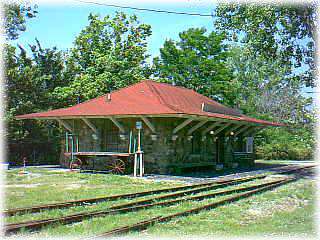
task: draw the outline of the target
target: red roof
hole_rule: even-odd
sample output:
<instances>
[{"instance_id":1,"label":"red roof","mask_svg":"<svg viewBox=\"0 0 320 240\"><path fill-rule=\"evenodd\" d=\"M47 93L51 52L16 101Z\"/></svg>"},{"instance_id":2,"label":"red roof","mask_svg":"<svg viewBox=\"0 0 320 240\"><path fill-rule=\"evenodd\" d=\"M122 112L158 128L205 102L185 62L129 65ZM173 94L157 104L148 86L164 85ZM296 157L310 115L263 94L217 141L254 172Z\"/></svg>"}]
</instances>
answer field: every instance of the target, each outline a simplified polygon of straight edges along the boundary
<instances>
[{"instance_id":1,"label":"red roof","mask_svg":"<svg viewBox=\"0 0 320 240\"><path fill-rule=\"evenodd\" d=\"M58 117L57 118L84 116L90 117L125 115L146 115L181 114L203 116L240 121L251 122L266 125L281 126L283 124L260 120L248 117L231 108L225 106L192 90L163 83L156 82L151 80L146 80L110 93L111 98L108 102L108 94L87 101L70 107L43 112L20 115L15 118L19 119L48 118ZM202 106L204 104L209 106L211 112L203 111Z\"/></svg>"}]
</instances>

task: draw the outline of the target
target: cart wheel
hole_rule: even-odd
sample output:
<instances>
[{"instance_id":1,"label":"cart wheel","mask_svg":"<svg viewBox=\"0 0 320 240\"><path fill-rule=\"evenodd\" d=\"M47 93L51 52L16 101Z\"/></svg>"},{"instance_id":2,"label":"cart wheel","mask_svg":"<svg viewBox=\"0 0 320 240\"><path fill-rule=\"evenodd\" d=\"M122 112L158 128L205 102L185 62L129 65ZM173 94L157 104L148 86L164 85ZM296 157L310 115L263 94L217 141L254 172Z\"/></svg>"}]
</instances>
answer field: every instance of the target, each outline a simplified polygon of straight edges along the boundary
<instances>
[{"instance_id":1,"label":"cart wheel","mask_svg":"<svg viewBox=\"0 0 320 240\"><path fill-rule=\"evenodd\" d=\"M71 171L72 171L76 169L81 169L82 163L82 161L81 160L77 158L78 159L75 159L71 160L69 167Z\"/></svg>"},{"instance_id":2,"label":"cart wheel","mask_svg":"<svg viewBox=\"0 0 320 240\"><path fill-rule=\"evenodd\" d=\"M107 170L114 174L124 174L125 170L125 162L123 160L116 158L110 161L107 166Z\"/></svg>"}]
</instances>

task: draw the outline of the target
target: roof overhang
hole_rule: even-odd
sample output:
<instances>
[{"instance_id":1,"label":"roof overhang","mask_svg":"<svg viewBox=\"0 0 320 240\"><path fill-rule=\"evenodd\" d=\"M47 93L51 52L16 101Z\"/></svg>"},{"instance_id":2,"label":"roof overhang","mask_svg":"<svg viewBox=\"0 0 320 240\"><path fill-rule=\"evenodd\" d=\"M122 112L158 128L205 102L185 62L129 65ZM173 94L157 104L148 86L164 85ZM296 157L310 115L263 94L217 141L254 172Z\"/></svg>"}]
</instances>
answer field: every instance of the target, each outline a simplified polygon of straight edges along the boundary
<instances>
[{"instance_id":1,"label":"roof overhang","mask_svg":"<svg viewBox=\"0 0 320 240\"><path fill-rule=\"evenodd\" d=\"M78 116L61 116L57 117L53 116L47 117L29 117L26 115L17 116L16 119L19 120L29 119L44 120L57 120L61 119L65 120L72 119L81 119L85 118L94 119L109 119L112 117L117 119L122 118L141 118L142 116L146 117L159 118L188 118L192 119L195 121L205 121L203 120L209 121L222 122L238 124L242 124L254 126L271 126L275 127L286 126L285 124L265 121L262 120L252 121L233 116L219 117L203 116L195 114L130 114L126 115L112 115L102 116L94 115L88 116L84 115Z\"/></svg>"}]
</instances>

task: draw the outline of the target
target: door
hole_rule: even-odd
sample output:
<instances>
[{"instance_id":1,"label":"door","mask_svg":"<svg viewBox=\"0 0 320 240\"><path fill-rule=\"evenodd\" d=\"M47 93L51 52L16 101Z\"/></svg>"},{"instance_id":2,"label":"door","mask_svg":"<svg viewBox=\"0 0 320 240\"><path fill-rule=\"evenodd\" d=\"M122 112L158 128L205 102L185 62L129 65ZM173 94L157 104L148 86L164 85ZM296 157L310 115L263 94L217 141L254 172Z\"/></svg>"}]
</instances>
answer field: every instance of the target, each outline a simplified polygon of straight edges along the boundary
<instances>
[{"instance_id":1,"label":"door","mask_svg":"<svg viewBox=\"0 0 320 240\"><path fill-rule=\"evenodd\" d=\"M218 137L216 141L216 162L220 164L224 162L224 137Z\"/></svg>"}]
</instances>

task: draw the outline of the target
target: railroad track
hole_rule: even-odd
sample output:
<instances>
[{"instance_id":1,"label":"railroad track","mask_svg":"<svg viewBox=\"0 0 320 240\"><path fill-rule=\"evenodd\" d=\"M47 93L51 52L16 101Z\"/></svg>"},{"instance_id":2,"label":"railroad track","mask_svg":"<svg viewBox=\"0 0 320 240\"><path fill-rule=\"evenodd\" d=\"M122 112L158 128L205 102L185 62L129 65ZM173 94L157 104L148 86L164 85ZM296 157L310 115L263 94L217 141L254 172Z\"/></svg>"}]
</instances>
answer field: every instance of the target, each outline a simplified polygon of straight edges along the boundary
<instances>
[{"instance_id":1,"label":"railroad track","mask_svg":"<svg viewBox=\"0 0 320 240\"><path fill-rule=\"evenodd\" d=\"M209 182L197 184L188 185L177 187L154 190L133 193L117 195L109 196L94 198L84 199L69 201L57 203L40 205L31 207L10 209L4 210L3 213L6 216L13 216L11 215L30 213L39 212L43 210L55 209L60 208L68 208L70 207L84 205L92 203L97 203L105 201L113 201L121 199L130 199L144 196L157 194L167 192L172 192L180 190L189 189L197 187L205 186L209 185L213 183L223 183L232 181L233 179L229 180L221 180L211 181ZM300 167L296 167L288 166L277 168L267 169L270 170L276 170L275 172L280 174L285 173L290 173L295 171L298 169L303 169L313 167L315 166L311 165L310 166ZM267 174L261 174L261 176L265 176Z\"/></svg>"},{"instance_id":2,"label":"railroad track","mask_svg":"<svg viewBox=\"0 0 320 240\"><path fill-rule=\"evenodd\" d=\"M187 201L202 200L218 196L240 192L248 192L253 194L260 189L267 189L273 186L277 186L294 180L292 179L282 179L247 187L243 187L216 192L197 196L185 197L191 194L195 194L220 188L239 184L258 179L262 179L269 175L267 174L260 175L228 180L222 180L213 182L209 182L201 184L195 184L186 186L162 189L128 194L105 197L102 198L88 199L94 201L104 199L103 201L120 199L123 198L133 198L141 196L151 195L166 192L179 191L179 192L168 194L162 196L154 197L129 203L115 205L101 211L84 212L70 215L58 218L54 218L16 223L5 225L5 231L6 235L18 232L22 229L34 230L38 230L45 226L57 223L66 224L77 222L90 218L135 211L156 206L166 206L173 205L180 202ZM144 227L159 221L165 221L174 217L165 216L167 217L159 217L138 223L133 226L126 226L130 231L135 229L137 227ZM276 173L289 173L309 168L315 166L309 166L305 167L299 167L286 169L282 169ZM124 228L119 228L106 233L106 236L113 234L125 232ZM15 211L19 210L20 213L30 212L28 208L22 209L15 209ZM51 207L45 208L49 205L43 205L41 206L37 206L38 209L51 209ZM162 201L170 198L177 198L169 201ZM210 207L213 204L208 204L208 210ZM251 196L245 193L242 193L246 196ZM35 206L31 209L34 210Z\"/></svg>"},{"instance_id":3,"label":"railroad track","mask_svg":"<svg viewBox=\"0 0 320 240\"><path fill-rule=\"evenodd\" d=\"M81 221L85 219L105 215L132 211L153 206L151 203L161 200L179 197L202 192L216 189L239 184L259 179L265 178L267 176L255 176L253 177L246 177L238 179L225 181L222 183L211 183L210 185L194 188L190 190L180 191L176 193L168 194L162 196L150 198L129 203L121 204L112 206L104 211L98 211L84 212L70 215L58 218L52 218L40 220L29 221L18 223L8 224L4 227L6 234L20 231L21 229L25 229L36 230L40 228L51 224L58 223L71 223Z\"/></svg>"},{"instance_id":4,"label":"railroad track","mask_svg":"<svg viewBox=\"0 0 320 240\"><path fill-rule=\"evenodd\" d=\"M186 211L179 212L177 213L164 216L159 216L130 225L124 226L125 227L116 228L110 231L94 236L89 237L83 239L94 239L106 237L110 237L118 235L127 233L133 231L139 231L143 230L156 223L164 222L168 222L174 218L187 216L193 214L199 213L201 211L213 209L220 206L237 201L242 199L247 198L255 194L261 193L265 191L270 190L279 186L290 182L296 180L296 178L289 178L283 180L270 183L252 190L241 193L235 195L222 200L211 203L203 206L190 209Z\"/></svg>"},{"instance_id":5,"label":"railroad track","mask_svg":"<svg viewBox=\"0 0 320 240\"><path fill-rule=\"evenodd\" d=\"M238 179L232 179L230 180L225 180L209 181L204 183L188 185L176 187L154 190L125 194L108 196L96 198L84 199L77 200L64 202L60 203L48 204L30 207L24 208L7 209L2 213L6 216L12 216L17 214L21 214L39 212L43 210L55 209L60 208L66 208L70 207L83 205L91 203L95 203L107 201L113 201L121 199L130 199L140 197L157 194L168 192L173 192L181 190L190 189L201 187L209 186L215 184L230 183ZM254 179L263 178L266 176L262 175L261 176L258 175L251 178ZM241 179L243 178L238 178Z\"/></svg>"}]
</instances>

